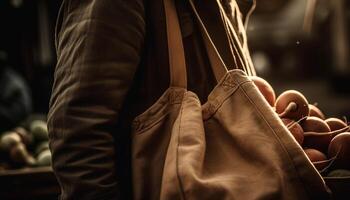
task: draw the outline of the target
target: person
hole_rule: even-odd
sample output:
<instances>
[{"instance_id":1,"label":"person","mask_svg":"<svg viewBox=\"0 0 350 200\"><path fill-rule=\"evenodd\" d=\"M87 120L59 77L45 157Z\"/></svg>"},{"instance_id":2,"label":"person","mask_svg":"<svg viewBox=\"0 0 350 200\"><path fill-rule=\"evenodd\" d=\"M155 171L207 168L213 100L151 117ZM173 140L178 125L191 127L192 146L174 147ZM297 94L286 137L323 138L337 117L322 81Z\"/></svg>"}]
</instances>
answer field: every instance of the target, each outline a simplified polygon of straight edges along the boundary
<instances>
[{"instance_id":1,"label":"person","mask_svg":"<svg viewBox=\"0 0 350 200\"><path fill-rule=\"evenodd\" d=\"M0 113L0 134L11 129L15 127L27 117L31 113L32 109L32 101L29 87L23 77L14 70L8 65L7 54L3 51L0 50Z\"/></svg>"},{"instance_id":2,"label":"person","mask_svg":"<svg viewBox=\"0 0 350 200\"><path fill-rule=\"evenodd\" d=\"M52 154L53 169L61 187L61 194L60 199L132 199L132 192L130 154L130 126L134 117L143 112L155 102L169 86L169 74L166 30L163 1L159 0L144 1L140 0L95 0L83 1L63 0L56 25L56 47L58 57L48 117L49 138ZM181 28L188 71L188 89L195 92L203 103L216 83L212 73L199 27L189 5L188 1L175 1ZM232 43L227 35L216 1L197 1L196 5L218 50L227 66L234 66L234 58L229 50ZM248 56L245 31L242 25L253 4L253 0L221 0L222 5L231 21L240 40L241 45L247 50L245 52Z\"/></svg>"}]
</instances>

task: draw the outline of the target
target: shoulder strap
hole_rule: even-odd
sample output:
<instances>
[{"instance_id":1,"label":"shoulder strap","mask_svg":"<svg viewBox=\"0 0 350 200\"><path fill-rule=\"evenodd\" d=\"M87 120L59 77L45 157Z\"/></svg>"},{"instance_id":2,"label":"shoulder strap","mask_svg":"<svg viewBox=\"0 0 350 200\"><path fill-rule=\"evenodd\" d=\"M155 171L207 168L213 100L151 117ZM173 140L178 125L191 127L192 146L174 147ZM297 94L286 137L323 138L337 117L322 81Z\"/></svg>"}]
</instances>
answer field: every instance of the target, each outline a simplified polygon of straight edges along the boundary
<instances>
[{"instance_id":1,"label":"shoulder strap","mask_svg":"<svg viewBox=\"0 0 350 200\"><path fill-rule=\"evenodd\" d=\"M220 2L220 0L216 0L218 6L222 15L223 15L223 20L224 20L227 27L228 33L230 37L232 44L234 47L235 53L234 55L238 57L239 65L240 68L244 69L247 73L249 75L255 75L255 70L253 65L251 62L251 58L247 54L247 53L244 48L240 42L239 38L235 29L233 26L231 21L224 10ZM241 21L238 21L238 26L240 26L240 29L244 30L245 29Z\"/></svg>"},{"instance_id":2,"label":"shoulder strap","mask_svg":"<svg viewBox=\"0 0 350 200\"><path fill-rule=\"evenodd\" d=\"M191 7L200 26L200 27L205 44L207 52L212 69L212 70L217 81L219 81L227 72L228 71L226 66L212 40L200 16L193 2L193 0L189 0Z\"/></svg>"},{"instance_id":3,"label":"shoulder strap","mask_svg":"<svg viewBox=\"0 0 350 200\"><path fill-rule=\"evenodd\" d=\"M169 62L170 74L170 87L176 87L187 88L187 79L186 66L184 49L182 41L182 37L174 0L164 0L164 6L166 22L167 39L168 45Z\"/></svg>"},{"instance_id":4,"label":"shoulder strap","mask_svg":"<svg viewBox=\"0 0 350 200\"><path fill-rule=\"evenodd\" d=\"M217 80L218 81L226 74L228 70L223 61L220 54L217 50L199 14L194 3L194 0L189 0L191 7L200 26L203 37L212 69ZM220 0L216 0L218 5L218 8L222 16L223 21L230 41L231 41L234 54L232 54L233 58L236 63L237 67L242 69L249 74L254 74L254 70L251 69L252 67L245 58L245 55L243 51L243 47L240 44L238 37L235 32L231 23L221 5L219 1Z\"/></svg>"}]
</instances>

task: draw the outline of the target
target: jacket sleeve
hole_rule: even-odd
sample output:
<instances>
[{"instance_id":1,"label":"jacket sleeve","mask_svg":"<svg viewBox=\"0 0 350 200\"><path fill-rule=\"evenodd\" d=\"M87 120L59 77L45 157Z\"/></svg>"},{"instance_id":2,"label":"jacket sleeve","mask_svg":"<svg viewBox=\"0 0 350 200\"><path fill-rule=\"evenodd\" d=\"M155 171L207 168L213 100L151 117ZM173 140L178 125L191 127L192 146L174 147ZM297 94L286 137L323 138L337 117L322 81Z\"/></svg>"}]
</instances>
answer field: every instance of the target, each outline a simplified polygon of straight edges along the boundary
<instances>
[{"instance_id":1,"label":"jacket sleeve","mask_svg":"<svg viewBox=\"0 0 350 200\"><path fill-rule=\"evenodd\" d=\"M55 71L55 78L50 103L50 110L48 116L48 123L50 143L50 147L52 154L53 168L61 188L61 199L118 199L119 194L118 187L118 182L115 171L115 155L113 134L119 134L115 127L120 109L140 61L141 53L144 42L145 31L144 10L143 0L64 0L61 6L56 27L56 46L58 62Z\"/></svg>"}]
</instances>

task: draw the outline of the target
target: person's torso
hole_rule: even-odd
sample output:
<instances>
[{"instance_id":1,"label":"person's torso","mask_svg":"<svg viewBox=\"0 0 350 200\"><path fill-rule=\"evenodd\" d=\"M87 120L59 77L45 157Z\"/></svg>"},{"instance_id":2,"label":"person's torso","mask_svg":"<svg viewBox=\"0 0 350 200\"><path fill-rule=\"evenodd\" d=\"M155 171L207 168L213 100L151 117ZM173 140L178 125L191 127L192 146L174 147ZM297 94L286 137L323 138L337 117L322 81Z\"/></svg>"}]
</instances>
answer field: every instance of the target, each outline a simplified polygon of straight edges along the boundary
<instances>
[{"instance_id":1,"label":"person's torso","mask_svg":"<svg viewBox=\"0 0 350 200\"><path fill-rule=\"evenodd\" d=\"M116 147L119 163L122 159L122 164L117 171L123 182L121 185L126 196L131 195L130 166L130 146L131 140L130 136L132 120L157 101L157 100L169 86L170 74L169 76L168 51L166 33L166 28L163 4L157 0L152 0L145 4L146 28L146 36L142 59L135 75L133 83L126 99L122 110L120 114L118 135L115 136L117 142ZM187 68L188 90L195 92L204 104L208 95L215 86L216 82L212 72L200 30L187 2L183 1L176 1L177 8L183 39ZM213 41L227 66L234 67L234 59L229 51L229 40L226 34L222 19L215 1L211 1L207 0L197 4L199 13L207 27ZM237 25L237 20L242 20L235 1L229 5L223 2L224 7L234 25L239 36L241 44L246 47L245 31L240 29ZM244 10L249 10L247 6Z\"/></svg>"}]
</instances>

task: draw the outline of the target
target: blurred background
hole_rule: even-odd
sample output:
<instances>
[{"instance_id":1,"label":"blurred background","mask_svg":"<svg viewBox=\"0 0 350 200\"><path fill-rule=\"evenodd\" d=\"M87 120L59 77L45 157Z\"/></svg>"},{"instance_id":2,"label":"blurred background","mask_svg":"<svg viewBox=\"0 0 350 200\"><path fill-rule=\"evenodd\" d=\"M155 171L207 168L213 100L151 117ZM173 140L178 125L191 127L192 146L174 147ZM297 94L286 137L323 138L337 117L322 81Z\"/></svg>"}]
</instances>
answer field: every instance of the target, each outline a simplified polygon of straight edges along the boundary
<instances>
[{"instance_id":1,"label":"blurred background","mask_svg":"<svg viewBox=\"0 0 350 200\"><path fill-rule=\"evenodd\" d=\"M258 74L270 82L276 91L277 95L288 89L295 89L303 93L312 105L315 102L327 117L350 117L350 89L349 85L350 81L350 1L344 0L257 0L256 10L250 18L247 30L249 44L253 61Z\"/></svg>"},{"instance_id":2,"label":"blurred background","mask_svg":"<svg viewBox=\"0 0 350 200\"><path fill-rule=\"evenodd\" d=\"M0 0L0 124L0 199L57 199L59 192L59 187L50 167L51 161L51 155L48 149L46 119L56 58L54 46L54 27L61 0Z\"/></svg>"},{"instance_id":3,"label":"blurred background","mask_svg":"<svg viewBox=\"0 0 350 200\"><path fill-rule=\"evenodd\" d=\"M56 57L54 47L54 26L61 0L0 0L0 132L2 139L0 155L0 185L4 188L0 189L0 199L56 199L60 190L50 168L50 156L47 144L47 131L45 125ZM350 112L350 5L350 1L344 0L257 0L256 8L247 25L247 32L251 53L258 75L269 81L276 91L277 95L288 89L295 89L303 93L311 104L316 104L322 110L327 117L350 118ZM14 141L22 141L23 145L17 145L15 149L10 147Z\"/></svg>"}]
</instances>

